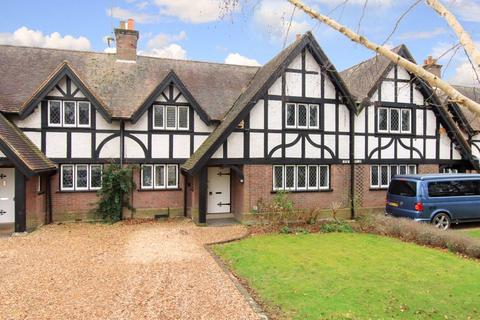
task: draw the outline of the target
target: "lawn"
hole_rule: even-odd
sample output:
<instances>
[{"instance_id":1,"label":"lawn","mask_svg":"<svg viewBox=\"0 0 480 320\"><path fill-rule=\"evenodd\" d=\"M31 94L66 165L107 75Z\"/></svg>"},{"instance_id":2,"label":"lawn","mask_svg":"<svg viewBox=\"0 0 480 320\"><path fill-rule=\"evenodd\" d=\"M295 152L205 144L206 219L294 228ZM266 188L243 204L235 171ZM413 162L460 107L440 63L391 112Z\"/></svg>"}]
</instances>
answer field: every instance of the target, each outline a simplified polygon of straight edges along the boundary
<instances>
[{"instance_id":1,"label":"lawn","mask_svg":"<svg viewBox=\"0 0 480 320\"><path fill-rule=\"evenodd\" d=\"M480 229L475 229L477 230L465 230L464 232L469 236L477 238L480 238Z\"/></svg>"},{"instance_id":2,"label":"lawn","mask_svg":"<svg viewBox=\"0 0 480 320\"><path fill-rule=\"evenodd\" d=\"M331 233L333 234L273 235L251 237L244 240L214 247L215 252L227 262L238 276L246 280L249 286L256 294L268 313L277 317L292 319L383 319L387 318L420 319L478 319L480 315L480 262L459 258L453 254L402 242L396 239L364 234Z\"/></svg>"}]
</instances>

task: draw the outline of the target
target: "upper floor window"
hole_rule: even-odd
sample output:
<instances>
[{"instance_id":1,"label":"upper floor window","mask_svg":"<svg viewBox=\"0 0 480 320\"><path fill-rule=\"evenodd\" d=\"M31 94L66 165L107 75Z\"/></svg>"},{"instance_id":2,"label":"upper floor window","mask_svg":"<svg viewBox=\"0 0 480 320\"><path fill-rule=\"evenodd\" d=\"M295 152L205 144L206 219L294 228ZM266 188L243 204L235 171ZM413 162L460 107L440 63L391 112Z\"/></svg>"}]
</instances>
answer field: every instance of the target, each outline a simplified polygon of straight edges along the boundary
<instances>
[{"instance_id":1,"label":"upper floor window","mask_svg":"<svg viewBox=\"0 0 480 320\"><path fill-rule=\"evenodd\" d=\"M298 191L309 190L318 190L329 189L330 178L328 165L275 165L273 168L273 190L294 190Z\"/></svg>"},{"instance_id":2,"label":"upper floor window","mask_svg":"<svg viewBox=\"0 0 480 320\"><path fill-rule=\"evenodd\" d=\"M310 104L297 104L287 103L285 111L285 128L311 129L319 129L319 105Z\"/></svg>"},{"instance_id":3,"label":"upper floor window","mask_svg":"<svg viewBox=\"0 0 480 320\"><path fill-rule=\"evenodd\" d=\"M49 100L48 103L48 125L51 127L90 127L91 119L91 106L89 102L85 101L71 101Z\"/></svg>"},{"instance_id":4,"label":"upper floor window","mask_svg":"<svg viewBox=\"0 0 480 320\"><path fill-rule=\"evenodd\" d=\"M412 121L411 113L411 109L395 108L391 108L379 107L378 110L378 132L385 133L411 133Z\"/></svg>"},{"instance_id":5,"label":"upper floor window","mask_svg":"<svg viewBox=\"0 0 480 320\"><path fill-rule=\"evenodd\" d=\"M174 164L149 164L147 165L142 165L141 170L141 189L167 189L178 188L178 165Z\"/></svg>"},{"instance_id":6,"label":"upper floor window","mask_svg":"<svg viewBox=\"0 0 480 320\"><path fill-rule=\"evenodd\" d=\"M100 164L75 164L77 165L69 164L65 164L61 166L60 174L61 176L60 186L62 191L78 191L97 190L101 188L102 184L102 174L103 166Z\"/></svg>"},{"instance_id":7,"label":"upper floor window","mask_svg":"<svg viewBox=\"0 0 480 320\"><path fill-rule=\"evenodd\" d=\"M189 130L189 106L176 106L154 105L153 108L153 128L163 130Z\"/></svg>"}]
</instances>

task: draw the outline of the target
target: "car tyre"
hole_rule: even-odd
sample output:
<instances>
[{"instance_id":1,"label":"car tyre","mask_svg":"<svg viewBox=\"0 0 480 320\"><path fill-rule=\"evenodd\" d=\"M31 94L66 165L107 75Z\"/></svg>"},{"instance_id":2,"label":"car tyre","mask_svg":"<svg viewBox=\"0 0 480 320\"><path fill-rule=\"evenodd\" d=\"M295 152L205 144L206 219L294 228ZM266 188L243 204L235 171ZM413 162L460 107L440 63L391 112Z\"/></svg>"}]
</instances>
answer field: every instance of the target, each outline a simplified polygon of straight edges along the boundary
<instances>
[{"instance_id":1,"label":"car tyre","mask_svg":"<svg viewBox=\"0 0 480 320\"><path fill-rule=\"evenodd\" d=\"M432 224L439 229L444 230L446 230L450 228L451 224L451 220L448 214L444 213L439 213L435 215L432 220Z\"/></svg>"}]
</instances>

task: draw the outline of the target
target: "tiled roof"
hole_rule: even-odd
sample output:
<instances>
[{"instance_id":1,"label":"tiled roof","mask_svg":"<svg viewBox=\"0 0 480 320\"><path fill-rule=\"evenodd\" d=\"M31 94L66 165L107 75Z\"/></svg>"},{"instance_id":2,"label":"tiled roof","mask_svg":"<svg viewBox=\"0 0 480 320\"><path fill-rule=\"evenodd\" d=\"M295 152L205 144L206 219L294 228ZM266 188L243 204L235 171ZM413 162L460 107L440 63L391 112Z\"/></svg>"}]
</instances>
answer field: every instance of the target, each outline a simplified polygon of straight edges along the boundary
<instances>
[{"instance_id":1,"label":"tiled roof","mask_svg":"<svg viewBox=\"0 0 480 320\"><path fill-rule=\"evenodd\" d=\"M110 115L115 118L130 118L169 73L173 70L209 117L215 120L221 120L257 71L259 67L251 67L191 61L167 59L139 56L136 63L117 62L114 54L0 45L0 67L2 76L0 78L0 111L10 113L20 113L32 97L58 69L64 63L71 67L99 101L103 102L105 108Z\"/></svg>"},{"instance_id":2,"label":"tiled roof","mask_svg":"<svg viewBox=\"0 0 480 320\"><path fill-rule=\"evenodd\" d=\"M480 117L469 110L465 107L459 106L458 109L463 115L465 119L470 126L474 131L480 131ZM463 86L453 85L454 88L467 97L475 101L476 102L480 103L480 87L467 86Z\"/></svg>"},{"instance_id":3,"label":"tiled roof","mask_svg":"<svg viewBox=\"0 0 480 320\"><path fill-rule=\"evenodd\" d=\"M5 116L0 113L0 149L25 175L29 176L44 172L52 171L56 171L56 165L43 154L20 129L8 120Z\"/></svg>"}]
</instances>

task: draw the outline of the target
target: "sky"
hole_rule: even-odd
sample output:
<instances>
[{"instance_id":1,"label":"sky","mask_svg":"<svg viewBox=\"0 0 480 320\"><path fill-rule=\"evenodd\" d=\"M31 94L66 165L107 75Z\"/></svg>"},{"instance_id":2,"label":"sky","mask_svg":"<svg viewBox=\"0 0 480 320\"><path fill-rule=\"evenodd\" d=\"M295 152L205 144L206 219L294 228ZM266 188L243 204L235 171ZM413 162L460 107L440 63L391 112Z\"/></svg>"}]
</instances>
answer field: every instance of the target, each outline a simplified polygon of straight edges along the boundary
<instances>
[{"instance_id":1,"label":"sky","mask_svg":"<svg viewBox=\"0 0 480 320\"><path fill-rule=\"evenodd\" d=\"M294 39L296 34L311 30L322 48L339 71L347 68L373 56L372 52L361 46L352 42L337 32L313 20L284 0L94 0L75 1L53 0L17 0L2 2L2 18L0 22L0 44L18 45L104 52L114 52L114 44L109 47L106 40L118 25L120 20L135 18L135 29L141 32L137 51L141 55L248 65L263 65ZM463 50L449 50L459 42L444 20L421 0L303 0L306 4L336 20L373 41L393 47L403 43L408 47L419 64L428 56L441 57L439 63L443 65L444 78L455 84L480 85ZM480 47L480 0L441 0L455 15ZM406 13L396 29L395 25L400 16Z\"/></svg>"}]
</instances>

